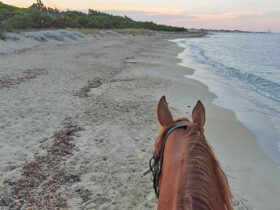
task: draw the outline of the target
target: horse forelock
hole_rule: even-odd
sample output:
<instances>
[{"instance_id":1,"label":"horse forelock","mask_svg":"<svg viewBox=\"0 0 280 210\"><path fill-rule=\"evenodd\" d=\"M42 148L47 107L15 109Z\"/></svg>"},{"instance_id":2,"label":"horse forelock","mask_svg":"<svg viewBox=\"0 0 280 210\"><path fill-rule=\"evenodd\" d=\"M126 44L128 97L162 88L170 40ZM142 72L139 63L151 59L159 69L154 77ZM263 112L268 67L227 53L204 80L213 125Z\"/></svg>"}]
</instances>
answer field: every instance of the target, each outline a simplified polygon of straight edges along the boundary
<instances>
[{"instance_id":1,"label":"horse forelock","mask_svg":"<svg viewBox=\"0 0 280 210\"><path fill-rule=\"evenodd\" d=\"M191 209L216 210L218 205L222 204L224 206L220 209L232 210L231 194L226 176L221 167L212 150L208 144L204 136L199 127L194 125L191 129L190 133L187 137L187 155L185 173L183 189L183 195L179 201L180 210Z\"/></svg>"}]
</instances>

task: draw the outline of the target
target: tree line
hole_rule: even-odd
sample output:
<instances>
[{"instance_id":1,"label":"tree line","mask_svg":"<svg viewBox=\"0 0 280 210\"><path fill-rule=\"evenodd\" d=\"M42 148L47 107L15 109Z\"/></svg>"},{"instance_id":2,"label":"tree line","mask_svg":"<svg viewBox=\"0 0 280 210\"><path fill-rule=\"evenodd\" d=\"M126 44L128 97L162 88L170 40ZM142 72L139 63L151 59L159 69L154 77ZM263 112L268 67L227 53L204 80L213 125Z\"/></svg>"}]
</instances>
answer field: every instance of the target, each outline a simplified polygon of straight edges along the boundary
<instances>
[{"instance_id":1,"label":"tree line","mask_svg":"<svg viewBox=\"0 0 280 210\"><path fill-rule=\"evenodd\" d=\"M108 29L140 28L144 29L148 29L158 31L187 31L187 29L182 27L174 27L165 25L157 24L150 22L135 21L130 18L126 16L117 16L89 9L87 14L83 12L77 11L60 11L55 8L46 7L41 0L37 0L37 1L27 8L20 8L2 3L0 1L0 32L7 31L12 31L16 29L30 29L53 28L65 28L69 27L74 28L85 28Z\"/></svg>"}]
</instances>

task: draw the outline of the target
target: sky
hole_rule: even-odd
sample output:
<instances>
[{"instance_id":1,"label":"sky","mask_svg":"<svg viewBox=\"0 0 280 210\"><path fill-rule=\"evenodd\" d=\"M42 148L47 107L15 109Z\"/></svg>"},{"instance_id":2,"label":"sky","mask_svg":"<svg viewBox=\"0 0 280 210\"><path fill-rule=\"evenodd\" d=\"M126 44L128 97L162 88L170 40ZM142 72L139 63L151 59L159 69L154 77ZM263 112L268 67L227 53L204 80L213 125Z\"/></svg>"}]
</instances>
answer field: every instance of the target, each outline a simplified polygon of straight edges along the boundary
<instances>
[{"instance_id":1,"label":"sky","mask_svg":"<svg viewBox=\"0 0 280 210\"><path fill-rule=\"evenodd\" d=\"M125 15L135 20L146 21L152 21L157 23L175 26L182 26L188 28L226 29L237 30L264 31L280 32L280 0L191 0L109 0L43 0L44 4L50 7L55 7L59 9L67 9L84 11L90 8L91 9L102 11L113 14L121 15ZM28 7L36 0L2 0L3 3L23 7Z\"/></svg>"}]
</instances>

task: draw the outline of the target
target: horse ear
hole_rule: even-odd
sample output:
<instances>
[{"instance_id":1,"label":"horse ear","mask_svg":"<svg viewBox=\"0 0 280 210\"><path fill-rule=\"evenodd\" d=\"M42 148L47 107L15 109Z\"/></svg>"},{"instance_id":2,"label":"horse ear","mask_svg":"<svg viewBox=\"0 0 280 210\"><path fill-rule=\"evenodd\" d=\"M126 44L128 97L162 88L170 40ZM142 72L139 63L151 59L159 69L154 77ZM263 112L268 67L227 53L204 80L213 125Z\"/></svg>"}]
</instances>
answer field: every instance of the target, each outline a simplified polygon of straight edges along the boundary
<instances>
[{"instance_id":1,"label":"horse ear","mask_svg":"<svg viewBox=\"0 0 280 210\"><path fill-rule=\"evenodd\" d=\"M173 125L174 123L173 118L168 108L168 105L165 96L162 96L160 100L159 101L157 111L157 118L159 122L162 127L169 127Z\"/></svg>"},{"instance_id":2,"label":"horse ear","mask_svg":"<svg viewBox=\"0 0 280 210\"><path fill-rule=\"evenodd\" d=\"M198 101L194 108L192 112L192 117L194 125L195 123L200 125L202 129L205 123L205 110L204 106L200 100L198 100Z\"/></svg>"}]
</instances>

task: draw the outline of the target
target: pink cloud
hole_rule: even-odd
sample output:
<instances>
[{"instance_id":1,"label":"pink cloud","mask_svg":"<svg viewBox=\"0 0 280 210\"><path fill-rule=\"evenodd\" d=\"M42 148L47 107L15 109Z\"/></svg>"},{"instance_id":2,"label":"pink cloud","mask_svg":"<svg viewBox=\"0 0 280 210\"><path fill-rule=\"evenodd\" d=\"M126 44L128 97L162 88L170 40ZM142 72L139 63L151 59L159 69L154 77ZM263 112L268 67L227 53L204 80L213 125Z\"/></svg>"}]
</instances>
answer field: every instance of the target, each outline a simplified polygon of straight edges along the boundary
<instances>
[{"instance_id":1,"label":"pink cloud","mask_svg":"<svg viewBox=\"0 0 280 210\"><path fill-rule=\"evenodd\" d=\"M145 21L153 21L160 24L166 24L176 26L180 26L190 28L226 29L239 30L265 31L269 30L280 31L280 23L279 21L280 15L274 12L268 13L257 11L229 12L208 14L200 13L195 13L179 12L175 14L171 13L162 14L155 11L151 12L136 10L138 11L122 11L108 10L104 12L120 15L126 15L136 20Z\"/></svg>"},{"instance_id":2,"label":"pink cloud","mask_svg":"<svg viewBox=\"0 0 280 210\"><path fill-rule=\"evenodd\" d=\"M264 15L264 13L262 12L224 12L226 13L214 14L191 14L187 15L192 17L192 18L204 20L219 19L230 19L245 16L257 16Z\"/></svg>"}]
</instances>

